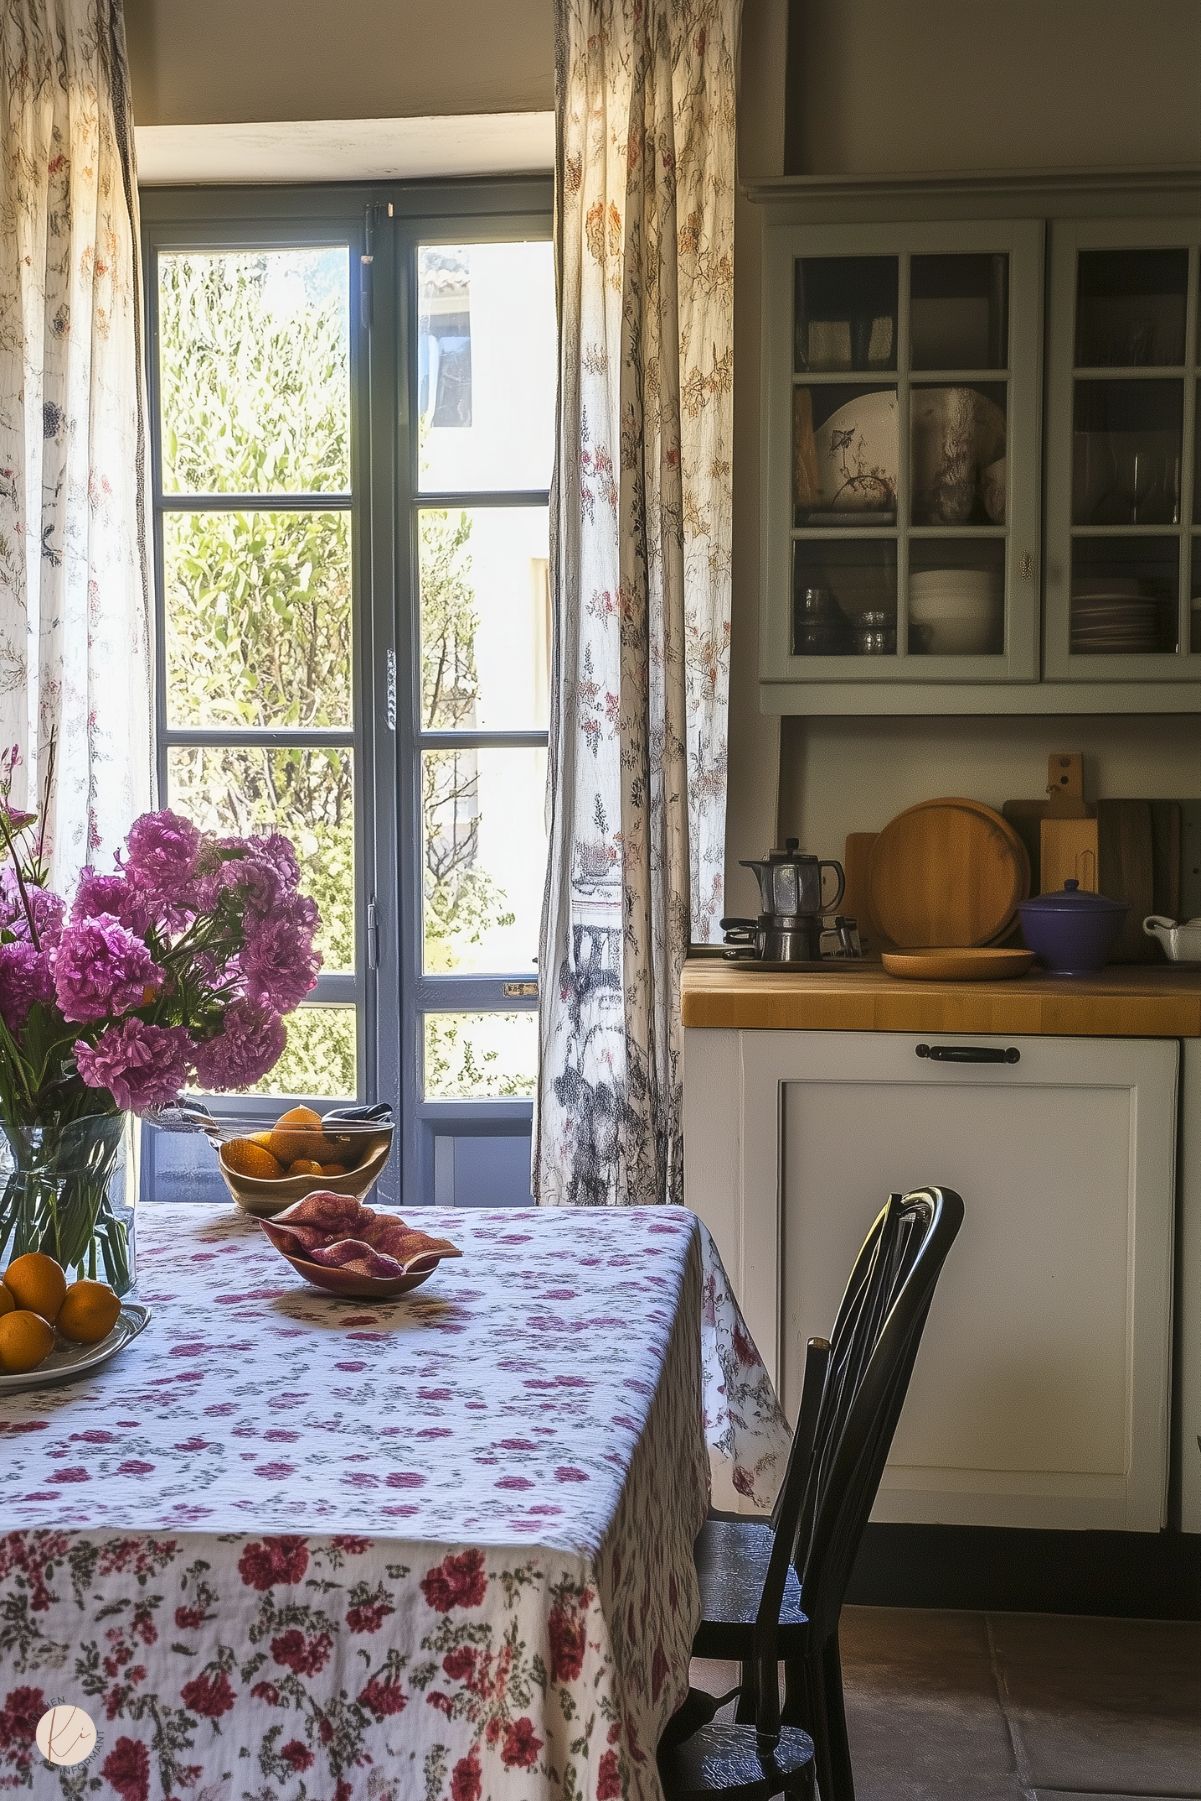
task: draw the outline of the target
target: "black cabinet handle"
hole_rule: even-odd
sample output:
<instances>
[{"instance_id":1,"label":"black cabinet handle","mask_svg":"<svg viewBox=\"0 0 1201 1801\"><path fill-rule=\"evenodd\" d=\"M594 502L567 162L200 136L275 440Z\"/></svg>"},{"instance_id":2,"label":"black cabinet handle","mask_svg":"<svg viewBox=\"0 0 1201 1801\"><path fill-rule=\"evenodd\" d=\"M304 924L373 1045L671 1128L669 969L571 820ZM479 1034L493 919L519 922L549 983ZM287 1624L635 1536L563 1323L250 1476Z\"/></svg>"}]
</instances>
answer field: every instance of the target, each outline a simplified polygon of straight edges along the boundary
<instances>
[{"instance_id":1,"label":"black cabinet handle","mask_svg":"<svg viewBox=\"0 0 1201 1801\"><path fill-rule=\"evenodd\" d=\"M933 1046L920 1042L915 1048L915 1053L918 1057L940 1062L983 1064L1016 1064L1020 1059L1020 1051L1016 1046L1000 1047L961 1045Z\"/></svg>"}]
</instances>

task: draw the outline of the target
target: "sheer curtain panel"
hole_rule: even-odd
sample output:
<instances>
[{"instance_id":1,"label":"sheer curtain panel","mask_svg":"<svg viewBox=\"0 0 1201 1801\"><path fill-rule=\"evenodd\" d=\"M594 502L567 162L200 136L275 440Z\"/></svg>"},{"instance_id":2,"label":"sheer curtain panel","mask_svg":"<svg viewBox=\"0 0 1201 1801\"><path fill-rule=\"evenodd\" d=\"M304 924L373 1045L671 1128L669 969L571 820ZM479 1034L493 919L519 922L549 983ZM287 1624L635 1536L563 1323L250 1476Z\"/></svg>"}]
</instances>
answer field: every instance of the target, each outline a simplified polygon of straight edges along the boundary
<instances>
[{"instance_id":1,"label":"sheer curtain panel","mask_svg":"<svg viewBox=\"0 0 1201 1801\"><path fill-rule=\"evenodd\" d=\"M597 1206L681 1199L679 974L689 941L713 937L722 910L730 594L735 65L740 0L557 0L557 227L560 376L553 552L557 680L551 715L551 844L542 940L541 1069L533 1183L540 1202Z\"/></svg>"},{"instance_id":2,"label":"sheer curtain panel","mask_svg":"<svg viewBox=\"0 0 1201 1801\"><path fill-rule=\"evenodd\" d=\"M45 772L52 734L58 751L49 830L54 883L59 887L100 851L110 851L152 796L151 664L144 528L144 428L135 176L124 31L119 0L0 0L0 746L21 748L11 800L32 806Z\"/></svg>"}]
</instances>

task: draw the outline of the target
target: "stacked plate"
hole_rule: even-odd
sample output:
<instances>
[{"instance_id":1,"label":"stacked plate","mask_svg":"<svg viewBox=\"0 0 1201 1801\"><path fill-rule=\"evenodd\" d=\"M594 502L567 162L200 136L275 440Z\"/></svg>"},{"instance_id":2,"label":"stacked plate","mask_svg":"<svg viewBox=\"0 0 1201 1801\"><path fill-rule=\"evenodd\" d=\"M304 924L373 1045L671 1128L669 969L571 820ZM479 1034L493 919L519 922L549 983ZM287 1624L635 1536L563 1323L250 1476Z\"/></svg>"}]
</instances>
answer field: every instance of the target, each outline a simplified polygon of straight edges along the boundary
<instances>
[{"instance_id":1,"label":"stacked plate","mask_svg":"<svg viewBox=\"0 0 1201 1801\"><path fill-rule=\"evenodd\" d=\"M915 572L910 577L909 612L914 650L943 655L992 653L1001 650L1003 611L1003 577L1000 571L973 569L935 569Z\"/></svg>"},{"instance_id":2,"label":"stacked plate","mask_svg":"<svg viewBox=\"0 0 1201 1801\"><path fill-rule=\"evenodd\" d=\"M1145 593L1137 580L1123 579L1077 579L1073 587L1071 648L1074 652L1101 654L1155 653L1163 649L1161 603Z\"/></svg>"}]
</instances>

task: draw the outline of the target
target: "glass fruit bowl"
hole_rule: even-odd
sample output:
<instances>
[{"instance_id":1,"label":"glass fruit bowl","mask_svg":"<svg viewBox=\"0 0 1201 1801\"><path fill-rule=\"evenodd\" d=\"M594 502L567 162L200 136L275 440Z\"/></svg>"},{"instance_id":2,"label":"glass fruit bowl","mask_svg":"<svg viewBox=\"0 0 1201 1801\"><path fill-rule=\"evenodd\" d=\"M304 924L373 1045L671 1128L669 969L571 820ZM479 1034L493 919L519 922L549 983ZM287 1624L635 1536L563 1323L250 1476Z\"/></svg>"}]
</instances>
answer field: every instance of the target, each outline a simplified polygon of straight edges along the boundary
<instances>
[{"instance_id":1,"label":"glass fruit bowl","mask_svg":"<svg viewBox=\"0 0 1201 1801\"><path fill-rule=\"evenodd\" d=\"M224 1113L211 1111L199 1103L182 1102L155 1115L152 1122L162 1129L203 1132L215 1149L220 1175L236 1205L257 1218L271 1217L315 1192L329 1192L361 1200L370 1192L389 1160L394 1132L391 1110L385 1103L374 1107L332 1107L322 1113L307 1107L288 1108L281 1114L272 1109Z\"/></svg>"}]
</instances>

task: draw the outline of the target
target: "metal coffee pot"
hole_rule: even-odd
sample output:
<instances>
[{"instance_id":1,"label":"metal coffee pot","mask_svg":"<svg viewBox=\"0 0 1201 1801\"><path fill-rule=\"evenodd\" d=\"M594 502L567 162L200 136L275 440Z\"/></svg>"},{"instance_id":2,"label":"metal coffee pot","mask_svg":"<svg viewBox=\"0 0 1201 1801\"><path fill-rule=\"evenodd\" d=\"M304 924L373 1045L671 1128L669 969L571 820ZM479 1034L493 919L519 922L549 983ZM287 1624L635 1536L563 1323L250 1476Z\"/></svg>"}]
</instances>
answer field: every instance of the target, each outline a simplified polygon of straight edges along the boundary
<instances>
[{"instance_id":1,"label":"metal coffee pot","mask_svg":"<svg viewBox=\"0 0 1201 1801\"><path fill-rule=\"evenodd\" d=\"M842 865L834 860L822 860L799 851L799 839L789 838L783 850L774 849L766 859L741 861L741 866L753 870L759 883L761 901L760 913L794 918L804 915L816 916L835 912L846 888ZM836 888L832 895L823 895L823 873L833 871Z\"/></svg>"}]
</instances>

